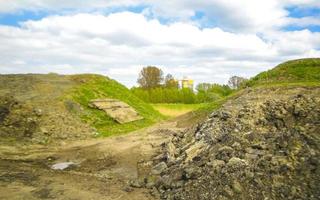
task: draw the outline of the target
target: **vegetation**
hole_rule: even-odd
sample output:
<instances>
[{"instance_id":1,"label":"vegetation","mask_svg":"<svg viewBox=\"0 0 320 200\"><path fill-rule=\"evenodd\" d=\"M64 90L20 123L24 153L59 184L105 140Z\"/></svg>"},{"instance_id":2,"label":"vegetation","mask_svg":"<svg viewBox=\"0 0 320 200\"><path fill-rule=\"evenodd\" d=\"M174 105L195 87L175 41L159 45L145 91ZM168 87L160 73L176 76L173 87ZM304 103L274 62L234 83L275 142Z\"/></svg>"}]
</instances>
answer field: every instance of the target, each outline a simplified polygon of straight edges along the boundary
<instances>
[{"instance_id":1,"label":"vegetation","mask_svg":"<svg viewBox=\"0 0 320 200\"><path fill-rule=\"evenodd\" d=\"M226 85L213 84L205 83L200 83L196 88L197 92L194 91L188 88L181 88L183 89L160 87L156 88L147 90L140 88L135 87L131 89L134 94L142 99L146 102L151 103L179 103L188 104L203 103L215 101L230 95L234 91Z\"/></svg>"},{"instance_id":2,"label":"vegetation","mask_svg":"<svg viewBox=\"0 0 320 200\"><path fill-rule=\"evenodd\" d=\"M281 64L270 70L261 73L247 81L243 85L243 87L248 87L260 85L266 85L271 83L274 84L285 84L301 82L307 83L308 82L320 82L320 58L310 58L308 59L302 59L289 61Z\"/></svg>"},{"instance_id":3,"label":"vegetation","mask_svg":"<svg viewBox=\"0 0 320 200\"><path fill-rule=\"evenodd\" d=\"M155 88L160 86L162 81L163 81L163 74L162 70L156 67L152 66L147 66L149 67L144 67L141 71L139 75L139 77L137 81L141 88L148 89Z\"/></svg>"},{"instance_id":4,"label":"vegetation","mask_svg":"<svg viewBox=\"0 0 320 200\"><path fill-rule=\"evenodd\" d=\"M231 94L233 91L229 86L225 85L214 84L204 83L199 83L196 88L197 92L197 101L198 103L202 103L216 101L225 97Z\"/></svg>"},{"instance_id":5,"label":"vegetation","mask_svg":"<svg viewBox=\"0 0 320 200\"><path fill-rule=\"evenodd\" d=\"M235 89L241 88L239 87L248 79L241 77L237 76L233 76L229 79L228 84L230 87L230 88Z\"/></svg>"},{"instance_id":6,"label":"vegetation","mask_svg":"<svg viewBox=\"0 0 320 200\"><path fill-rule=\"evenodd\" d=\"M162 114L168 117L176 117L180 115L182 115L191 111L197 110L201 108L209 106L206 104L152 104L152 106Z\"/></svg>"},{"instance_id":7,"label":"vegetation","mask_svg":"<svg viewBox=\"0 0 320 200\"><path fill-rule=\"evenodd\" d=\"M165 78L164 87L167 88L179 88L179 84L177 80L175 80L173 76L171 74L167 74Z\"/></svg>"},{"instance_id":8,"label":"vegetation","mask_svg":"<svg viewBox=\"0 0 320 200\"><path fill-rule=\"evenodd\" d=\"M243 78L234 76L230 78L229 85L224 85L205 83L201 83L196 86L196 92L187 88L179 89L178 84L174 77L169 74L164 78L161 70L155 67L147 67L142 70L140 74L151 74L147 71L151 69L157 72L157 83L147 88L143 87L136 87L129 90L124 86L115 81L102 76L94 75L81 75L73 76L74 79L81 83L72 94L72 98L82 105L85 109L81 116L82 119L91 124L103 135L111 135L117 133L124 133L144 127L158 121L164 117L157 111L159 111L164 115L172 117L191 111L198 113L208 113L219 107L228 99L232 98L240 93L242 88L254 86L264 87L279 86L320 86L320 58L311 58L307 59L294 60L283 63L270 70L261 73L249 80L244 80ZM89 108L87 103L92 99L103 97L115 98L127 103L138 111L145 119L138 121L120 125L114 121L103 112L98 110ZM230 88L236 88L240 85L242 86L236 90ZM146 103L153 103L152 106Z\"/></svg>"},{"instance_id":9,"label":"vegetation","mask_svg":"<svg viewBox=\"0 0 320 200\"><path fill-rule=\"evenodd\" d=\"M191 88L187 88L179 87L179 83L171 74L167 74L165 78L163 78L162 71L156 67L149 66L142 69L138 79L139 87L133 87L131 90L134 94L142 99L146 102L151 103L177 103L190 104L210 102L215 101L231 94L233 90L229 86L225 85L214 84L206 83L200 83L196 88L196 92ZM238 83L244 79L240 77L235 77L233 83ZM160 82L164 79L164 83Z\"/></svg>"},{"instance_id":10,"label":"vegetation","mask_svg":"<svg viewBox=\"0 0 320 200\"><path fill-rule=\"evenodd\" d=\"M84 109L80 116L84 121L90 124L97 129L100 135L105 136L124 133L128 132L144 127L148 126L164 118L163 116L150 105L141 100L133 94L124 86L120 84L116 81L103 76L95 75L77 75L72 78L82 83L76 89L72 91L71 98L80 104L81 104ZM119 124L102 111L95 109L89 107L88 104L90 100L98 98L114 98L122 101L133 107L144 119L124 124Z\"/></svg>"},{"instance_id":11,"label":"vegetation","mask_svg":"<svg viewBox=\"0 0 320 200\"><path fill-rule=\"evenodd\" d=\"M147 90L140 88L136 88L136 87L131 89L131 90L134 94L142 99L146 102L151 103L179 103L192 104L196 101L194 92L192 90L185 88L187 89L168 88L160 87L148 90Z\"/></svg>"}]
</instances>

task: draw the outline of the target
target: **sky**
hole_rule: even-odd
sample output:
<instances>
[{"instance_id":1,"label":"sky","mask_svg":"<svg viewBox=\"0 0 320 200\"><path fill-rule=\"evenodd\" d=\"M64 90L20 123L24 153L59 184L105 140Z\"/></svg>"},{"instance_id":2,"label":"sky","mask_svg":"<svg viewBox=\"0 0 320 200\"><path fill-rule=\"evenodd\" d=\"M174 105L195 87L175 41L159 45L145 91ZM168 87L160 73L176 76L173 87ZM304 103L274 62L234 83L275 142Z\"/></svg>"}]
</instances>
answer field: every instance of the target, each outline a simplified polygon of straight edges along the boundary
<instances>
[{"instance_id":1,"label":"sky","mask_svg":"<svg viewBox=\"0 0 320 200\"><path fill-rule=\"evenodd\" d=\"M146 66L156 66L162 69L165 74L170 73L179 79L185 76L194 79L196 83L204 82L225 84L231 76L235 75L249 78L278 64L287 60L311 57L320 57L320 0L268 0L264 1L252 0L173 0L167 1L157 0L23 0L0 0L0 74L17 73L46 73L53 72L63 74L96 73L105 75L117 80L129 87L136 85L136 81L140 70Z\"/></svg>"}]
</instances>

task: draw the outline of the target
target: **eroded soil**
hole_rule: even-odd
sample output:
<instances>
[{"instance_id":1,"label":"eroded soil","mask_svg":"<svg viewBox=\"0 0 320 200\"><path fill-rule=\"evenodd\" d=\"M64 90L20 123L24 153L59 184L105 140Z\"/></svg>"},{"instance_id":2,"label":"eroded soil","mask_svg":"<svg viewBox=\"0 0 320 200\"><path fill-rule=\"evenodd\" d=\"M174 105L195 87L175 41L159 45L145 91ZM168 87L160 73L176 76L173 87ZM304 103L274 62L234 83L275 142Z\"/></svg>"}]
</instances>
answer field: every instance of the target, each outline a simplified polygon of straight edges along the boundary
<instances>
[{"instance_id":1,"label":"eroded soil","mask_svg":"<svg viewBox=\"0 0 320 200\"><path fill-rule=\"evenodd\" d=\"M138 186L134 187L130 186L133 180L137 180L140 176L144 176L144 171L138 168L138 163L144 160L149 160L160 152L161 144L170 139L174 133L181 131L186 128L176 128L176 122L171 121L158 124L154 126L125 135L107 138L81 141L52 146L33 145L23 146L7 146L3 144L0 147L0 199L7 199L16 200L24 199L28 200L43 199L104 199L108 200L125 199L136 200L153 199L157 199L157 193L153 193L149 190ZM51 169L52 165L61 162L73 162L75 165L64 170L55 170Z\"/></svg>"}]
</instances>

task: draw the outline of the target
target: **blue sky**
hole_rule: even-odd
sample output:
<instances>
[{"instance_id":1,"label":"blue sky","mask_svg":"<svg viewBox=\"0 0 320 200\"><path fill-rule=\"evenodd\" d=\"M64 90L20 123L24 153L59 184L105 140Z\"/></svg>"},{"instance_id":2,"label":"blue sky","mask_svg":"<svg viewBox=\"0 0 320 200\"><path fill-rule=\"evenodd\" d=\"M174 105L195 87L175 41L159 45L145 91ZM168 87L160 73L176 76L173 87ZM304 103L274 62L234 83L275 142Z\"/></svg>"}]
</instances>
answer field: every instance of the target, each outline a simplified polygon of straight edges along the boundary
<instances>
[{"instance_id":1,"label":"blue sky","mask_svg":"<svg viewBox=\"0 0 320 200\"><path fill-rule=\"evenodd\" d=\"M77 73L99 73L107 75L120 81L130 87L134 85L140 68L147 65L155 65L161 67L165 73L172 73L175 77L189 76L199 82L211 82L226 83L228 78L233 75L250 77L279 63L291 59L320 56L320 2L316 0L273 0L265 1L243 0L236 1L214 0L183 1L179 0L165 1L155 0L151 2L146 0L93 0L89 1L81 0L74 1L50 0L23 1L13 0L11 1L0 1L0 73L43 73L54 72L66 74Z\"/></svg>"}]
</instances>

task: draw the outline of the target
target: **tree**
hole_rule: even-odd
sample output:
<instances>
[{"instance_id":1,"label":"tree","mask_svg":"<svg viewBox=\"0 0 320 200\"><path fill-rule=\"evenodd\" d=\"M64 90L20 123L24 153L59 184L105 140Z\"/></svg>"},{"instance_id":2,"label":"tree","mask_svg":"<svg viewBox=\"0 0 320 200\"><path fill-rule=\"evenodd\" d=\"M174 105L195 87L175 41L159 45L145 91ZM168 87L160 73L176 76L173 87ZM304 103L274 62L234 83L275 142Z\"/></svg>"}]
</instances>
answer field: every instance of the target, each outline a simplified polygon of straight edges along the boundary
<instances>
[{"instance_id":1,"label":"tree","mask_svg":"<svg viewBox=\"0 0 320 200\"><path fill-rule=\"evenodd\" d=\"M147 66L149 67L144 67L141 71L139 75L139 77L137 81L141 88L148 89L159 87L160 86L162 81L163 81L163 74L162 70L156 67L152 66Z\"/></svg>"},{"instance_id":2,"label":"tree","mask_svg":"<svg viewBox=\"0 0 320 200\"><path fill-rule=\"evenodd\" d=\"M227 85L222 85L214 83L215 84L207 83L200 83L196 86L197 92L197 102L199 103L216 101L217 100L227 96L231 94L234 91Z\"/></svg>"},{"instance_id":3,"label":"tree","mask_svg":"<svg viewBox=\"0 0 320 200\"><path fill-rule=\"evenodd\" d=\"M199 92L207 92L212 86L212 84L208 83L200 83L196 86L196 90Z\"/></svg>"},{"instance_id":4,"label":"tree","mask_svg":"<svg viewBox=\"0 0 320 200\"><path fill-rule=\"evenodd\" d=\"M237 76L233 76L229 79L228 84L230 87L230 88L234 89L238 89L244 81L248 80L247 79L242 77Z\"/></svg>"},{"instance_id":5,"label":"tree","mask_svg":"<svg viewBox=\"0 0 320 200\"><path fill-rule=\"evenodd\" d=\"M167 74L165 78L165 82L164 84L166 88L178 88L178 80L177 82L171 74Z\"/></svg>"}]
</instances>

